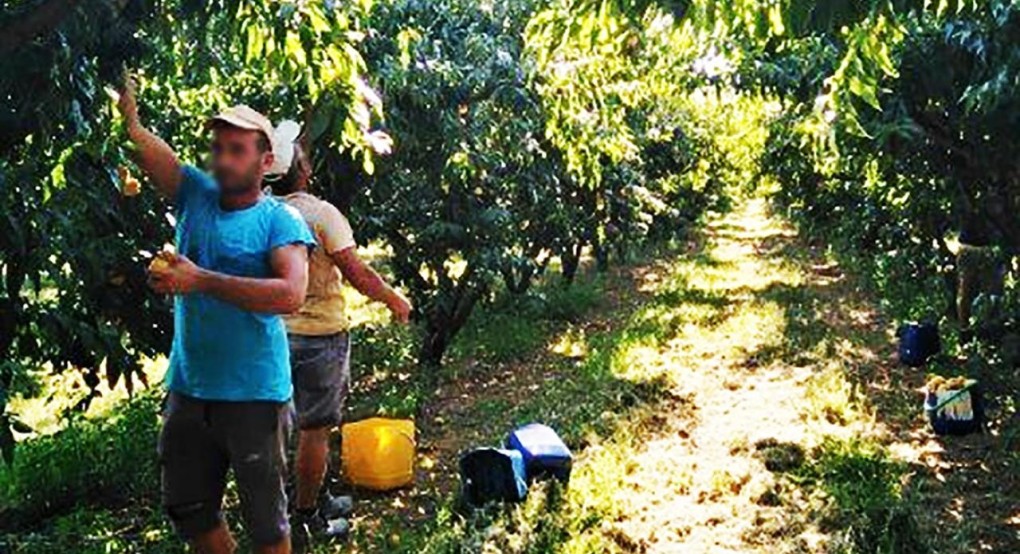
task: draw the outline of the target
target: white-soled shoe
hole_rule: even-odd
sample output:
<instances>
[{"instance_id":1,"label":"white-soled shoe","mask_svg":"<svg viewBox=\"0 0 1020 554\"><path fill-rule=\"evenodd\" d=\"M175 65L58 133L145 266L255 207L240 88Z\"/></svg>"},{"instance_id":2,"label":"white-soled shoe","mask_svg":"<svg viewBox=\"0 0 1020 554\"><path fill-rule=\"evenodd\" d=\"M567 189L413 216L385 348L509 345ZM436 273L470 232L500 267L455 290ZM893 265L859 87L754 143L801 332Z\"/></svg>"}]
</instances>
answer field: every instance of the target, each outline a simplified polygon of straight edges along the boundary
<instances>
[{"instance_id":1,"label":"white-soled shoe","mask_svg":"<svg viewBox=\"0 0 1020 554\"><path fill-rule=\"evenodd\" d=\"M349 516L353 511L353 499L350 495L333 496L327 492L320 495L319 504L319 511L326 519L345 518Z\"/></svg>"}]
</instances>

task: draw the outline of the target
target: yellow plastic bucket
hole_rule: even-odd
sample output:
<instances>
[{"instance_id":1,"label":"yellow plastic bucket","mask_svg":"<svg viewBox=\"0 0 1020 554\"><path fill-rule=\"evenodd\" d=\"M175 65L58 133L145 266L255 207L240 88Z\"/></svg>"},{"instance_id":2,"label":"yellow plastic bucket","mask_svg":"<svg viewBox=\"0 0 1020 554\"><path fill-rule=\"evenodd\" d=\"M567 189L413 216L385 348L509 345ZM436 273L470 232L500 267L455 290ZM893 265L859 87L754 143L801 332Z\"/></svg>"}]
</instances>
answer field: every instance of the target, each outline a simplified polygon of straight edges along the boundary
<instances>
[{"instance_id":1,"label":"yellow plastic bucket","mask_svg":"<svg viewBox=\"0 0 1020 554\"><path fill-rule=\"evenodd\" d=\"M341 459L344 478L353 485L375 490L389 490L409 486L414 479L415 439L414 421L382 418L371 418L341 426Z\"/></svg>"}]
</instances>

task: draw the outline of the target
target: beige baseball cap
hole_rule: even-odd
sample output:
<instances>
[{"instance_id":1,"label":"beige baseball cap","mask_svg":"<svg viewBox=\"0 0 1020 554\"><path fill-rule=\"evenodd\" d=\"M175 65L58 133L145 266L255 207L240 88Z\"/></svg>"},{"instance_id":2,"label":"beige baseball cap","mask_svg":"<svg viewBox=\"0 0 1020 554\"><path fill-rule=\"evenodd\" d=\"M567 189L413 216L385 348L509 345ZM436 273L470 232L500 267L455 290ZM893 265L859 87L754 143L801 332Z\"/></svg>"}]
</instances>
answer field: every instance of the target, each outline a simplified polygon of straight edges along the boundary
<instances>
[{"instance_id":1,"label":"beige baseball cap","mask_svg":"<svg viewBox=\"0 0 1020 554\"><path fill-rule=\"evenodd\" d=\"M246 105L236 105L225 110L207 121L207 127L210 127L217 122L222 122L243 129L262 132L266 137L272 148L272 142L274 134L274 128L269 118Z\"/></svg>"}]
</instances>

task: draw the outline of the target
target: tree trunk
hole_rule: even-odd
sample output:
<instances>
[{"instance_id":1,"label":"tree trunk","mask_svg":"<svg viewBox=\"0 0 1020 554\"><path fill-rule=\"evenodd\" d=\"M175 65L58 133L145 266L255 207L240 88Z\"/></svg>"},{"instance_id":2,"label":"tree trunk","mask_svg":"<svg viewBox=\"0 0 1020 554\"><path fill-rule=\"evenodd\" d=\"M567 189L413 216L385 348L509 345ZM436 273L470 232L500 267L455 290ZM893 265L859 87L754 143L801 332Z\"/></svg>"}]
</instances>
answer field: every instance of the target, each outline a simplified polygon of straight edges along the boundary
<instances>
[{"instance_id":1,"label":"tree trunk","mask_svg":"<svg viewBox=\"0 0 1020 554\"><path fill-rule=\"evenodd\" d=\"M596 268L600 273L608 271L609 267L609 248L597 238L594 242L593 246L596 262Z\"/></svg>"},{"instance_id":2,"label":"tree trunk","mask_svg":"<svg viewBox=\"0 0 1020 554\"><path fill-rule=\"evenodd\" d=\"M434 318L429 318L421 347L419 351L418 360L419 365L431 374L439 370L442 364L442 358L449 344L449 338L442 323Z\"/></svg>"},{"instance_id":3,"label":"tree trunk","mask_svg":"<svg viewBox=\"0 0 1020 554\"><path fill-rule=\"evenodd\" d=\"M581 253L584 245L582 242L568 248L561 256L562 272L562 281L564 286L569 286L574 282L579 265Z\"/></svg>"},{"instance_id":4,"label":"tree trunk","mask_svg":"<svg viewBox=\"0 0 1020 554\"><path fill-rule=\"evenodd\" d=\"M5 359L14 359L13 345L17 332L21 310L21 289L24 284L26 276L20 265L7 263L3 268L6 275L4 280L6 299L0 299L0 358ZM13 379L13 373L5 372L0 375L0 393L6 394Z\"/></svg>"},{"instance_id":5,"label":"tree trunk","mask_svg":"<svg viewBox=\"0 0 1020 554\"><path fill-rule=\"evenodd\" d=\"M504 282L508 291L515 295L525 294L532 284L533 278L536 272L534 267L530 265L516 272L510 264L506 264L501 270Z\"/></svg>"},{"instance_id":6,"label":"tree trunk","mask_svg":"<svg viewBox=\"0 0 1020 554\"><path fill-rule=\"evenodd\" d=\"M955 257L946 242L944 236L940 235L937 238L939 246L939 251L945 261L952 260L953 266L955 270L951 272L942 272L942 280L950 299L946 307L945 314L954 319L958 316L957 306L958 280L957 276L959 269L955 267L956 263Z\"/></svg>"},{"instance_id":7,"label":"tree trunk","mask_svg":"<svg viewBox=\"0 0 1020 554\"><path fill-rule=\"evenodd\" d=\"M474 267L468 267L455 288L451 293L453 297L452 306L448 309L437 307L429 311L426 315L426 328L418 358L419 365L430 371L432 377L441 366L445 353L455 336L465 325L474 307L484 294L486 287L470 284L476 271Z\"/></svg>"}]
</instances>

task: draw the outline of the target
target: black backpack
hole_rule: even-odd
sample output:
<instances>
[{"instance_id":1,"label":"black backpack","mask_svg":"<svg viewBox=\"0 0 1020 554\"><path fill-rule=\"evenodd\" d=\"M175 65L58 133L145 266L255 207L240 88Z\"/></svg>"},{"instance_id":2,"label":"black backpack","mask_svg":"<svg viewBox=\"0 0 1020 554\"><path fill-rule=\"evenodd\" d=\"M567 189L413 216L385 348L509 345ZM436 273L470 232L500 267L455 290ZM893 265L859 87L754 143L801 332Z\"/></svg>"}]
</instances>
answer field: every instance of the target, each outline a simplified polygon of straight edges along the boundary
<instances>
[{"instance_id":1,"label":"black backpack","mask_svg":"<svg viewBox=\"0 0 1020 554\"><path fill-rule=\"evenodd\" d=\"M524 462L521 453L515 450L507 450L491 448L479 448L464 454L459 463L463 499L470 505L478 506L491 501L519 501L525 499L527 492L527 485Z\"/></svg>"}]
</instances>

